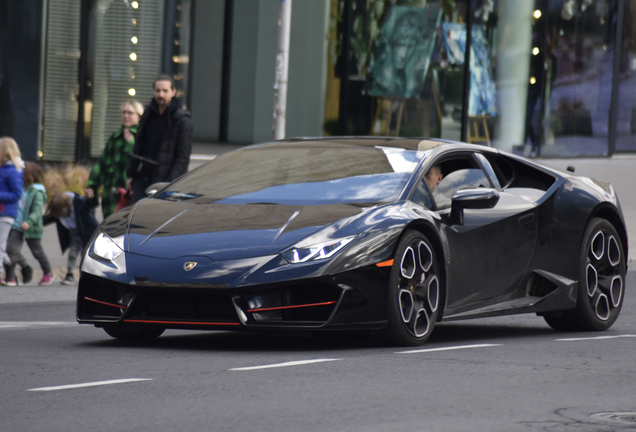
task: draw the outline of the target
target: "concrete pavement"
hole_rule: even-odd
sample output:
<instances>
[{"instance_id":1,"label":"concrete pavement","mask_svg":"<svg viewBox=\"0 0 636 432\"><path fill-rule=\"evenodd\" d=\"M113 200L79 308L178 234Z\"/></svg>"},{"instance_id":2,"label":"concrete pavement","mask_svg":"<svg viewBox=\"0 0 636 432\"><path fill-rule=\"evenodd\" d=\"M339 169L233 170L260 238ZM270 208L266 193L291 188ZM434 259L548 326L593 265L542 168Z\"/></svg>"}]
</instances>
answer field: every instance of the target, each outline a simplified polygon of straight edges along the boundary
<instances>
[{"instance_id":1,"label":"concrete pavement","mask_svg":"<svg viewBox=\"0 0 636 432\"><path fill-rule=\"evenodd\" d=\"M565 171L568 166L574 166L576 174L610 182L618 193L623 209L630 239L636 238L636 189L634 185L636 177L636 155L621 155L610 158L561 159L539 159L538 161L548 166ZM0 303L18 303L34 301L69 301L75 299L76 291L76 286L64 286L59 283L65 277L67 254L62 255L59 246L55 225L45 227L42 243L56 275L56 279L51 286L42 287L37 284L43 274L25 244L23 252L34 268L34 280L28 285L20 285L16 287L8 287L0 286ZM243 147L239 145L225 144L194 144L190 167L192 169L212 159L217 155ZM629 255L629 261L634 261L636 257L636 251L632 248ZM101 213L98 209L98 217L101 221ZM79 273L76 269L76 281Z\"/></svg>"}]
</instances>

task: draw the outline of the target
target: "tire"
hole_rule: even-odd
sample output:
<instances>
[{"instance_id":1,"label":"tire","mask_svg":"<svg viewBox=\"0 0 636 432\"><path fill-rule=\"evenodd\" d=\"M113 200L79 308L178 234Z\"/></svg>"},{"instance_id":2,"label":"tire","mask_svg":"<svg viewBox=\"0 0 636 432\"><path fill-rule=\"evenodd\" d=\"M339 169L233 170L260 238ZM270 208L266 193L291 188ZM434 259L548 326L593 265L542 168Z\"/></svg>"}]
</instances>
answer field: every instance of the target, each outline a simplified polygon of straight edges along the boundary
<instances>
[{"instance_id":1,"label":"tire","mask_svg":"<svg viewBox=\"0 0 636 432\"><path fill-rule=\"evenodd\" d=\"M617 319L621 309L625 292L626 256L620 242L620 238L614 227L606 219L594 218L589 222L584 234L579 257L577 303L574 309L545 315L544 318L549 325L556 330L565 331L601 331L609 329Z\"/></svg>"},{"instance_id":2,"label":"tire","mask_svg":"<svg viewBox=\"0 0 636 432\"><path fill-rule=\"evenodd\" d=\"M404 346L414 346L423 344L431 335L441 307L442 289L442 280L439 263L432 245L425 235L417 231L407 231L398 244L390 276L390 284L388 292L388 325L384 333L384 337L391 345Z\"/></svg>"},{"instance_id":3,"label":"tire","mask_svg":"<svg viewBox=\"0 0 636 432\"><path fill-rule=\"evenodd\" d=\"M158 338L166 330L162 328L152 327L124 326L111 325L103 327L104 331L110 336L116 339L134 341L145 341Z\"/></svg>"}]
</instances>

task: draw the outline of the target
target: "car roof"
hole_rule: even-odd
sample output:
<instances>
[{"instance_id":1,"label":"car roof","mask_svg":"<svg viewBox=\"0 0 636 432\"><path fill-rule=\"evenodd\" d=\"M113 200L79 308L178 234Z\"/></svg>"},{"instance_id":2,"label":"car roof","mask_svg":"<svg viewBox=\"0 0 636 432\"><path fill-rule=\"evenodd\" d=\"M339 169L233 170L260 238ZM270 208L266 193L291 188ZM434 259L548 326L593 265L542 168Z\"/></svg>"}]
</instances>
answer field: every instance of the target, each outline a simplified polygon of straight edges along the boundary
<instances>
[{"instance_id":1,"label":"car roof","mask_svg":"<svg viewBox=\"0 0 636 432\"><path fill-rule=\"evenodd\" d=\"M377 137L374 136L368 137L344 136L346 137L322 137L292 138L281 141L271 142L257 145L257 146L278 147L297 147L299 143L303 146L332 147L349 147L353 146L366 147L390 147L399 148L416 151L423 151L432 149L439 146L450 144L463 144L446 141L426 138Z\"/></svg>"}]
</instances>

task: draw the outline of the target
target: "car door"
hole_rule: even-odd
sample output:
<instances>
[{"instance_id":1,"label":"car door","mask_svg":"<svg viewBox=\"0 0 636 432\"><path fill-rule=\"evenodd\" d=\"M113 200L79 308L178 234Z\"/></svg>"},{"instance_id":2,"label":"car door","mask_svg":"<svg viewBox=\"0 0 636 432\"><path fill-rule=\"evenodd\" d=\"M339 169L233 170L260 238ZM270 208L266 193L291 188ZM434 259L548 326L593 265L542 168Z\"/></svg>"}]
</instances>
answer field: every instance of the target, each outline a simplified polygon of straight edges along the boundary
<instances>
[{"instance_id":1,"label":"car door","mask_svg":"<svg viewBox=\"0 0 636 432\"><path fill-rule=\"evenodd\" d=\"M496 177L491 177L492 169L482 155L465 153L440 160L437 164L441 167L443 178L432 194L436 206L441 218L441 228L447 243L446 267L447 271L447 307L453 308L507 294L515 290L529 267L536 239L538 223L536 206L530 202L499 189L499 200L492 209L464 209L464 224L458 224L449 217L452 195L458 190L484 187L488 188L501 189Z\"/></svg>"}]
</instances>

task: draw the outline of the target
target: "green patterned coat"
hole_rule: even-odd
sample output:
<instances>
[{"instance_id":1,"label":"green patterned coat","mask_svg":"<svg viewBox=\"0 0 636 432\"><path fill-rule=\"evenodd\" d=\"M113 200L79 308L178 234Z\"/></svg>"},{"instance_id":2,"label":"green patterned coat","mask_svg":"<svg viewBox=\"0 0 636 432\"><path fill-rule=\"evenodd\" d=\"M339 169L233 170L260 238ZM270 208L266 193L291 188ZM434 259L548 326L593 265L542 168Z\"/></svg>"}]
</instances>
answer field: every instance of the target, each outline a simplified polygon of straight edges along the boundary
<instances>
[{"instance_id":1,"label":"green patterned coat","mask_svg":"<svg viewBox=\"0 0 636 432\"><path fill-rule=\"evenodd\" d=\"M110 196L112 188L126 188L127 177L126 172L129 162L128 156L132 151L134 144L134 139L126 143L123 133L123 127L112 134L107 143L102 154L97 162L93 167L87 184L87 188L91 188L96 192L103 185L102 200L102 209L104 218L113 213L118 201ZM129 128L132 134L136 134L137 130L137 126L133 126Z\"/></svg>"}]
</instances>

